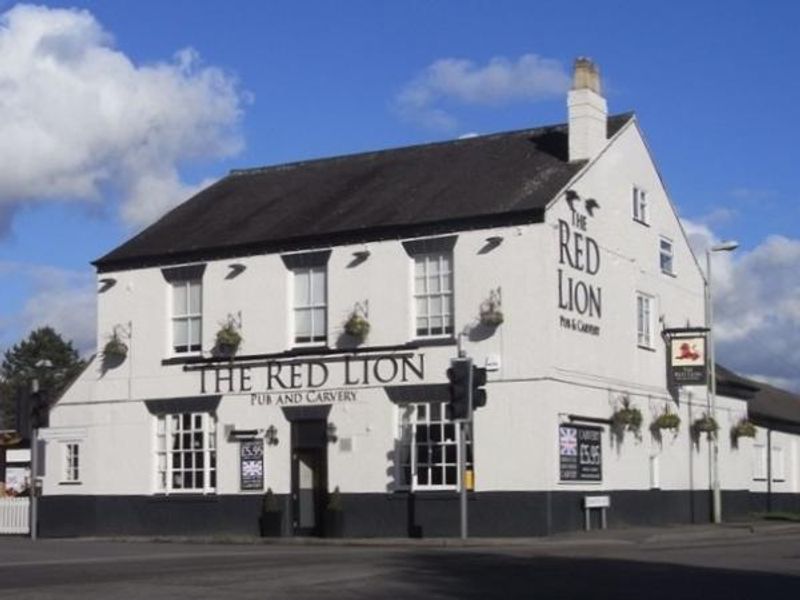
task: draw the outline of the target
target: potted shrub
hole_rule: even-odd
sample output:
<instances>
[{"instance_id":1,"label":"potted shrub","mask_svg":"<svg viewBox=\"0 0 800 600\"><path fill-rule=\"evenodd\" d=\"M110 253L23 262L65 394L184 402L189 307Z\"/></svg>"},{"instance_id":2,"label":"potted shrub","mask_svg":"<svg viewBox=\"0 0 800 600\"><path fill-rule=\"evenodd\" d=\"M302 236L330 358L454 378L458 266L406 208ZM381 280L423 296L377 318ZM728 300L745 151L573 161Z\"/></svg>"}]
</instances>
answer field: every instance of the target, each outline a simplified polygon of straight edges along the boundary
<instances>
[{"instance_id":1,"label":"potted shrub","mask_svg":"<svg viewBox=\"0 0 800 600\"><path fill-rule=\"evenodd\" d=\"M344 329L345 333L361 343L367 338L370 330L370 324L367 319L366 316L356 309L354 309L344 324Z\"/></svg>"},{"instance_id":2,"label":"potted shrub","mask_svg":"<svg viewBox=\"0 0 800 600\"><path fill-rule=\"evenodd\" d=\"M624 437L626 431L633 433L638 441L641 439L641 434L642 414L640 410L632 405L628 396L623 396L620 405L614 412L611 417L611 430L619 444Z\"/></svg>"},{"instance_id":3,"label":"potted shrub","mask_svg":"<svg viewBox=\"0 0 800 600\"><path fill-rule=\"evenodd\" d=\"M124 343L116 329L109 338L103 349L103 357L106 362L121 362L126 358L128 351L128 346Z\"/></svg>"},{"instance_id":4,"label":"potted shrub","mask_svg":"<svg viewBox=\"0 0 800 600\"><path fill-rule=\"evenodd\" d=\"M488 299L481 303L480 310L480 321L482 325L489 327L496 327L500 325L504 322L504 316L501 305L500 293L499 290L492 290Z\"/></svg>"},{"instance_id":5,"label":"potted shrub","mask_svg":"<svg viewBox=\"0 0 800 600\"><path fill-rule=\"evenodd\" d=\"M668 405L665 405L664 410L659 416L654 419L650 426L651 435L660 443L662 442L662 430L672 430L673 436L677 436L681 421L679 415L671 411Z\"/></svg>"},{"instance_id":6,"label":"potted shrub","mask_svg":"<svg viewBox=\"0 0 800 600\"><path fill-rule=\"evenodd\" d=\"M329 496L325 512L324 525L324 529L325 537L342 537L344 528L344 522L343 503L338 485Z\"/></svg>"},{"instance_id":7,"label":"potted shrub","mask_svg":"<svg viewBox=\"0 0 800 600\"><path fill-rule=\"evenodd\" d=\"M233 317L229 316L227 320L222 324L216 335L216 348L219 354L226 356L234 356L238 350L242 341L242 337L238 326Z\"/></svg>"},{"instance_id":8,"label":"potted shrub","mask_svg":"<svg viewBox=\"0 0 800 600\"><path fill-rule=\"evenodd\" d=\"M263 496L259 525L260 523L260 532L262 537L280 537L282 534L282 511L278 501L270 487Z\"/></svg>"},{"instance_id":9,"label":"potted shrub","mask_svg":"<svg viewBox=\"0 0 800 600\"><path fill-rule=\"evenodd\" d=\"M747 417L742 417L737 424L733 426L730 433L732 445L733 447L738 448L738 442L740 438L745 437L754 438L757 432L756 427Z\"/></svg>"}]
</instances>

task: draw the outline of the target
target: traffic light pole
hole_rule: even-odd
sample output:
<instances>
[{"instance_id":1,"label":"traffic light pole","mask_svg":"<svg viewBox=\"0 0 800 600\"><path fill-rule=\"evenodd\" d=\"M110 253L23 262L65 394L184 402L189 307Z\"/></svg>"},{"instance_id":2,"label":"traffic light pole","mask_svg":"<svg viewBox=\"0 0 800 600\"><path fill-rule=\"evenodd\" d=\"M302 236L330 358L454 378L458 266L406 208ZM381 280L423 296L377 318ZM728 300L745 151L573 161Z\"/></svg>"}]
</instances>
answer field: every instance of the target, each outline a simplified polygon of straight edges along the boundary
<instances>
[{"instance_id":1,"label":"traffic light pole","mask_svg":"<svg viewBox=\"0 0 800 600\"><path fill-rule=\"evenodd\" d=\"M459 429L459 451L460 495L460 536L464 541L468 536L468 515L467 492L467 474L466 470L467 462L467 452L466 437L467 429L472 419L472 381L473 375L472 364L470 361L470 366L467 385L468 405L467 417L461 421Z\"/></svg>"},{"instance_id":2,"label":"traffic light pole","mask_svg":"<svg viewBox=\"0 0 800 600\"><path fill-rule=\"evenodd\" d=\"M29 527L31 540L37 540L38 532L38 492L37 477L39 469L38 442L38 428L33 428L31 435L31 458L30 499Z\"/></svg>"}]
</instances>

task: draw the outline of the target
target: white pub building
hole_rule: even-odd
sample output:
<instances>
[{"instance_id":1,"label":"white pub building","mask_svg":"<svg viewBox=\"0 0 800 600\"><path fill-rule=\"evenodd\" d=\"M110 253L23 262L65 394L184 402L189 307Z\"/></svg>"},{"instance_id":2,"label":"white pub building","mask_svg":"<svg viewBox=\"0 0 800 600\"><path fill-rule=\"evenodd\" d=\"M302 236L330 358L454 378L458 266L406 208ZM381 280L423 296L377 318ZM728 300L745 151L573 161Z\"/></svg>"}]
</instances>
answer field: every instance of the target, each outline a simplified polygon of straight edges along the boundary
<instances>
[{"instance_id":1,"label":"white pub building","mask_svg":"<svg viewBox=\"0 0 800 600\"><path fill-rule=\"evenodd\" d=\"M459 533L459 423L450 419L447 368L460 349L488 372L487 405L475 411L465 457L470 535L540 535L584 527L586 497L606 496L608 525L709 521L711 508L710 441L692 433L692 424L708 413L706 386L669 389L663 329L704 326L704 280L633 113L609 116L595 65L579 58L568 98L568 123L465 139L233 172L94 263L98 273L98 354L83 374L52 407L49 428L41 431L46 447L39 530L42 536L133 534L258 534L265 492L273 491L283 536L322 534L333 508L338 509L342 536L445 536ZM751 511L753 440L732 444L720 434L719 457L724 519ZM747 415L747 394L717 397L717 421L723 433ZM678 415L678 428L659 430L652 425L665 413ZM796 467L788 463L794 446L783 455L796 492Z\"/></svg>"}]
</instances>

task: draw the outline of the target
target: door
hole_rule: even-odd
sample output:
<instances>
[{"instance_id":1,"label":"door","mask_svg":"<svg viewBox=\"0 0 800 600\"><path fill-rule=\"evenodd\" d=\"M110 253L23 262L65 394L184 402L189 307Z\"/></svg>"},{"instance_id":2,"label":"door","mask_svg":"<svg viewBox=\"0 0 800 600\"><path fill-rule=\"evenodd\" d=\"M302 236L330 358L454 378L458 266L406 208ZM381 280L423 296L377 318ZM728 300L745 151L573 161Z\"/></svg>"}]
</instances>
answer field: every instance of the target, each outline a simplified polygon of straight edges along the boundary
<instances>
[{"instance_id":1,"label":"door","mask_svg":"<svg viewBox=\"0 0 800 600\"><path fill-rule=\"evenodd\" d=\"M327 440L325 436L325 421L302 421L293 424L292 446L292 515L293 531L295 535L321 535L327 491Z\"/></svg>"}]
</instances>

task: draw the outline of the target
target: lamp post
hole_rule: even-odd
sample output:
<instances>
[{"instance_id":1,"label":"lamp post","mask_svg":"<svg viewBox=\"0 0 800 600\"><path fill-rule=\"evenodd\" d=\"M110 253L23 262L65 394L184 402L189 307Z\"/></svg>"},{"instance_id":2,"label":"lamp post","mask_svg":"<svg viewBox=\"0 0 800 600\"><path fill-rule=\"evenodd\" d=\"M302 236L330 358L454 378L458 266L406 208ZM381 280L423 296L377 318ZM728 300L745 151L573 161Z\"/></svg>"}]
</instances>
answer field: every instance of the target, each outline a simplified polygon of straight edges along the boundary
<instances>
[{"instance_id":1,"label":"lamp post","mask_svg":"<svg viewBox=\"0 0 800 600\"><path fill-rule=\"evenodd\" d=\"M716 379L714 331L713 326L713 309L711 265L711 257L713 252L729 252L738 248L738 242L732 241L727 241L719 244L710 246L706 251L706 281L705 294L706 326L709 330L708 347L709 373L709 395L711 416L717 423L716 402ZM716 432L712 439L712 500L713 522L717 524L721 523L721 494L719 472L719 451L718 436Z\"/></svg>"},{"instance_id":2,"label":"lamp post","mask_svg":"<svg viewBox=\"0 0 800 600\"><path fill-rule=\"evenodd\" d=\"M35 541L38 536L38 498L39 494L38 477L40 457L39 458L38 438L39 428L41 424L37 422L41 408L36 408L36 415L32 414L31 441L31 473L29 526L31 539ZM40 406L42 402L41 394L45 393L41 388L39 376L41 371L52 368L54 364L48 359L40 359L35 365L36 369L35 376L32 380L31 385L32 398L35 403Z\"/></svg>"}]
</instances>

